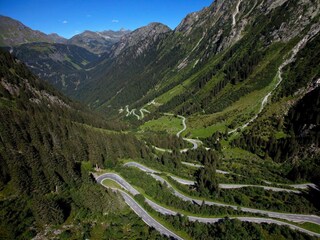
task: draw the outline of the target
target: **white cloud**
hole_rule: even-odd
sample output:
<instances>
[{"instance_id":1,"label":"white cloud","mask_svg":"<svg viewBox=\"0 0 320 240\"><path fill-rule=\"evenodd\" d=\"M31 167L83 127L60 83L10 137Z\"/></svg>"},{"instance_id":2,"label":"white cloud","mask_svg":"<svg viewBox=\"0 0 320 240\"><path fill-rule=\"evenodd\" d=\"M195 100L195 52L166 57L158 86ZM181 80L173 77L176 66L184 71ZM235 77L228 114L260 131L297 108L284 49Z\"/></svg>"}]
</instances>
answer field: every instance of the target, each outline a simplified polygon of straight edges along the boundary
<instances>
[{"instance_id":1,"label":"white cloud","mask_svg":"<svg viewBox=\"0 0 320 240\"><path fill-rule=\"evenodd\" d=\"M119 23L119 20L115 19L114 20L113 18L112 23Z\"/></svg>"},{"instance_id":2,"label":"white cloud","mask_svg":"<svg viewBox=\"0 0 320 240\"><path fill-rule=\"evenodd\" d=\"M67 24L68 22L69 21L66 20L62 21L63 24Z\"/></svg>"}]
</instances>

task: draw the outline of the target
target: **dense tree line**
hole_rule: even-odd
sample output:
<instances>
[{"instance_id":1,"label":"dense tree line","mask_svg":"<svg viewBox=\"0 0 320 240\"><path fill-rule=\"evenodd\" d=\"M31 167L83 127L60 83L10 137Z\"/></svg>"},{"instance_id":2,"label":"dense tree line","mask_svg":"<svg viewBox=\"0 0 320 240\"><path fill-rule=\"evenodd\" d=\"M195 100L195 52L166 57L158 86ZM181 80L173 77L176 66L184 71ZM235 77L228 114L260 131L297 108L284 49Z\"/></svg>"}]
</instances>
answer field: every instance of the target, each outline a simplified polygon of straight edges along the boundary
<instances>
[{"instance_id":1,"label":"dense tree line","mask_svg":"<svg viewBox=\"0 0 320 240\"><path fill-rule=\"evenodd\" d=\"M218 156L215 154L213 152L210 156L212 157L205 157L203 161L204 168L199 168L195 173L195 186L197 190L200 194L204 196L217 195L219 192L219 188L218 183L216 177L216 165L218 160Z\"/></svg>"},{"instance_id":2,"label":"dense tree line","mask_svg":"<svg viewBox=\"0 0 320 240\"><path fill-rule=\"evenodd\" d=\"M151 160L142 160L147 165L151 167L154 166L154 168L165 172L172 173L178 176L190 178L190 177L194 177L195 171L182 165L181 161L188 162L198 162L203 164L208 163L212 163L214 166L218 160L217 154L211 150L207 151L207 150L203 148L199 148L194 150L190 150L186 152L181 153L180 151L174 151L171 153L166 152L158 156Z\"/></svg>"},{"instance_id":3,"label":"dense tree line","mask_svg":"<svg viewBox=\"0 0 320 240\"><path fill-rule=\"evenodd\" d=\"M143 137L147 143L148 144L152 144L150 145L166 149L172 149L176 150L183 149L188 147L188 143L181 138L183 137L178 137L175 135L169 135L165 133L164 134L158 133L144 133L144 135Z\"/></svg>"},{"instance_id":4,"label":"dense tree line","mask_svg":"<svg viewBox=\"0 0 320 240\"><path fill-rule=\"evenodd\" d=\"M317 182L320 181L319 162L319 152L311 150L320 147L320 130L319 126L320 122L320 87L316 87L315 89L308 93L292 107L290 109L284 120L284 128L287 136L283 138L277 139L273 136L267 139L261 137L251 132L244 132L240 138L236 139L231 143L235 146L238 146L264 157L270 157L277 162L285 162L296 157L302 159L292 166L293 167L288 176L292 180L304 179Z\"/></svg>"},{"instance_id":5,"label":"dense tree line","mask_svg":"<svg viewBox=\"0 0 320 240\"><path fill-rule=\"evenodd\" d=\"M166 205L166 206L170 206L180 210L195 214L199 214L205 216L209 216L234 215L243 215L243 212L235 210L229 207L220 207L207 205L203 203L201 204L197 204L193 202L185 201L174 195L170 189L166 185L159 182L150 176L146 174L142 174L140 170L135 169L121 168L120 171L121 175L125 176L126 180L133 185L143 189L145 194L151 197L156 201ZM138 200L142 205L148 209L152 208L146 203L144 203L144 197L138 196ZM256 214L248 213L249 216L260 216L262 215Z\"/></svg>"},{"instance_id":6,"label":"dense tree line","mask_svg":"<svg viewBox=\"0 0 320 240\"><path fill-rule=\"evenodd\" d=\"M131 134L122 134L114 132L113 129L122 129L126 125L116 124L109 129L101 128L109 125L105 120L87 110L82 111L79 105L73 103L33 76L26 67L8 53L0 52L0 71L1 75L0 94L0 187L2 197L0 201L1 208L0 215L0 234L6 236L10 239L20 239L31 238L36 232L35 227L40 229L46 224L54 225L63 223L67 218L76 212L82 212L74 218L80 221L94 216L101 217L105 214L119 211L119 205L114 194L107 192L97 185L89 176L89 172L95 164L102 167L115 165L118 158L134 158L150 154L148 148ZM31 99L41 98L38 102Z\"/></svg>"},{"instance_id":7,"label":"dense tree line","mask_svg":"<svg viewBox=\"0 0 320 240\"><path fill-rule=\"evenodd\" d=\"M192 239L201 239L205 240L214 239L278 239L316 239L315 237L311 237L310 235L292 230L288 227L285 227L274 224L269 224L265 223L259 224L247 222L243 222L227 218L221 220L216 223L212 224L208 224L197 222L192 222L187 219L187 217L180 215L172 216L168 215L163 217L177 229L186 231Z\"/></svg>"},{"instance_id":8,"label":"dense tree line","mask_svg":"<svg viewBox=\"0 0 320 240\"><path fill-rule=\"evenodd\" d=\"M304 88L314 81L314 83L318 80L320 73L320 38L319 34L307 43L305 47L298 52L297 56L295 61L294 61L285 68L283 72L283 76L284 82L283 80L280 86L281 87L277 93L274 98L275 100L283 97L292 95L300 89Z\"/></svg>"},{"instance_id":9,"label":"dense tree line","mask_svg":"<svg viewBox=\"0 0 320 240\"><path fill-rule=\"evenodd\" d=\"M190 195L195 197L199 197L203 196L214 201L223 202L229 204L260 209L264 209L272 211L278 211L296 213L312 213L319 214L319 204L317 204L315 196L319 196L315 190L312 196L308 193L304 192L300 194L291 193L283 192L277 192L256 187L246 187L238 189L221 189L217 188L210 192L207 189L203 192L197 191L197 186L189 186L183 185L177 182L173 178L168 178L169 181L174 187L187 195Z\"/></svg>"}]
</instances>

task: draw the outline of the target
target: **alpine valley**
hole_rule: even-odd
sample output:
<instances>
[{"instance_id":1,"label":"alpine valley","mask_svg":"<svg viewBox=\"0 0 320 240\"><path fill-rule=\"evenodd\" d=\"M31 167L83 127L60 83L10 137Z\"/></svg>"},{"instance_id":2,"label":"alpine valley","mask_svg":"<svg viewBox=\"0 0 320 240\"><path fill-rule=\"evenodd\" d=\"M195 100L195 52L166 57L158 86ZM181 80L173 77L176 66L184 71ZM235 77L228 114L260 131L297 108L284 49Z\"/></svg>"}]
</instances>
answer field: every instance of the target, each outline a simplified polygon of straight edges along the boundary
<instances>
[{"instance_id":1,"label":"alpine valley","mask_svg":"<svg viewBox=\"0 0 320 240\"><path fill-rule=\"evenodd\" d=\"M69 39L36 31L9 17L0 16L0 239L320 239L320 4L319 0L215 0L211 5L186 16L174 30L157 21L132 31L127 30L94 32L88 30Z\"/></svg>"}]
</instances>

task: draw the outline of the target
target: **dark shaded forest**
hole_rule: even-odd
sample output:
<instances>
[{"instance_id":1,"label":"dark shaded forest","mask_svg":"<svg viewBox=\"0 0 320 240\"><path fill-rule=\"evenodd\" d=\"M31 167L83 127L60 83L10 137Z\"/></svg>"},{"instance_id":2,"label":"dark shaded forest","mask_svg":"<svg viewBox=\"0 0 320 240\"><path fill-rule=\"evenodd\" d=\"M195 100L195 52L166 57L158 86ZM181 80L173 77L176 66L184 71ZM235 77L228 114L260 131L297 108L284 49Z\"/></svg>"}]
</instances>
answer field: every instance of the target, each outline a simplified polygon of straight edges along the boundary
<instances>
[{"instance_id":1,"label":"dark shaded forest","mask_svg":"<svg viewBox=\"0 0 320 240\"><path fill-rule=\"evenodd\" d=\"M129 134L120 134L113 129L125 129L125 125L117 122L109 123L104 119L72 102L58 93L51 87L33 76L26 67L8 53L1 51L0 56L0 72L1 76L0 95L0 187L1 194L0 206L0 235L10 239L23 239L32 237L37 233L36 228L40 228L48 224L54 225L63 223L77 212L82 212L74 218L81 222L86 219L103 217L103 213L111 213L120 210L116 195L107 192L97 185L90 176L90 172L95 165L102 167L112 165L117 158L141 157L141 153L147 155L148 151L144 144Z\"/></svg>"}]
</instances>

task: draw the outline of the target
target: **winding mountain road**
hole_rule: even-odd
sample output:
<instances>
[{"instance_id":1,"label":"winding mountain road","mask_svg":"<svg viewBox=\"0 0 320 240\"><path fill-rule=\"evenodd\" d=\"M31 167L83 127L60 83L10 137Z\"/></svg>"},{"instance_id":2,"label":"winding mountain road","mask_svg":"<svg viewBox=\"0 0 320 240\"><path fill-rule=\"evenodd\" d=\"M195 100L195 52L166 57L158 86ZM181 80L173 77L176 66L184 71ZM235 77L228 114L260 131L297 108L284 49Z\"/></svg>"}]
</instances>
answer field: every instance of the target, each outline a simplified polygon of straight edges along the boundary
<instances>
[{"instance_id":1,"label":"winding mountain road","mask_svg":"<svg viewBox=\"0 0 320 240\"><path fill-rule=\"evenodd\" d=\"M181 161L182 164L188 166L196 168L200 168L205 166L202 166L204 165L198 164L187 162ZM232 174L229 172L225 171L217 169L216 168L216 172L220 174L226 175L228 174Z\"/></svg>"},{"instance_id":2,"label":"winding mountain road","mask_svg":"<svg viewBox=\"0 0 320 240\"><path fill-rule=\"evenodd\" d=\"M185 165L197 168L200 168L204 166L202 165L193 163L185 162L182 161L181 163Z\"/></svg>"},{"instance_id":3,"label":"winding mountain road","mask_svg":"<svg viewBox=\"0 0 320 240\"><path fill-rule=\"evenodd\" d=\"M151 176L162 183L165 183L169 188L173 190L173 194L185 201L189 201L200 205L203 203L209 205L213 205L225 207L230 207L236 210L240 208L241 211L248 212L264 214L270 217L285 219L286 220L296 222L311 222L320 225L320 217L315 215L294 214L288 213L275 212L264 210L250 208L227 204L211 201L205 201L193 198L190 197L183 194L178 191L167 181L161 177L157 175L150 173Z\"/></svg>"},{"instance_id":4,"label":"winding mountain road","mask_svg":"<svg viewBox=\"0 0 320 240\"><path fill-rule=\"evenodd\" d=\"M179 131L176 135L178 138L180 137L181 133L185 131L187 129L186 122L186 118L184 116L178 115L178 117L182 119L183 129Z\"/></svg>"},{"instance_id":5,"label":"winding mountain road","mask_svg":"<svg viewBox=\"0 0 320 240\"><path fill-rule=\"evenodd\" d=\"M292 49L290 57L283 62L278 68L277 74L278 78L277 82L270 92L268 92L261 102L260 108L257 114L252 117L249 121L243 124L243 125L228 132L229 135L235 133L233 132L237 132L239 128L242 129L246 128L249 124L253 122L263 110L267 104L269 98L272 94L275 91L282 81L282 71L284 67L293 62L295 57L300 50L306 45L309 40L319 33L320 29L320 25L313 25L307 35L297 43ZM239 0L236 13L239 11L239 6L238 6L241 2L241 0ZM233 22L235 21L235 14L234 13L233 17L234 21Z\"/></svg>"},{"instance_id":6,"label":"winding mountain road","mask_svg":"<svg viewBox=\"0 0 320 240\"><path fill-rule=\"evenodd\" d=\"M267 216L272 217L284 219L289 221L298 222L311 222L320 225L320 217L315 215L294 214L288 213L282 213L256 209L251 208L241 207L241 210L245 212L259 213L269 215ZM168 187L172 189L174 194L183 200L186 201L194 202L201 205L203 201L201 200L192 198L181 193L174 188L168 181L157 175L154 174L159 172L154 170L150 168L148 168L140 164L133 162L129 162L131 163L126 163L125 166L137 167L143 171L147 172L154 178L162 183L165 183ZM213 205L226 207L230 207L236 210L239 209L239 206L227 204L211 201L204 201L205 204L209 205ZM192 181L184 180L186 183L190 183Z\"/></svg>"},{"instance_id":7,"label":"winding mountain road","mask_svg":"<svg viewBox=\"0 0 320 240\"><path fill-rule=\"evenodd\" d=\"M292 187L298 189L305 190L309 188L313 188L314 189L319 190L317 186L316 185L312 183L294 184L284 184L286 183L281 184L267 181L263 180L265 183L270 184L276 184L280 186L284 186L279 189L285 189L287 188L282 188L287 185L287 186ZM184 165L196 168L200 168L205 166L202 165L188 162L182 162L184 161L180 162ZM241 176L241 175L225 171L217 169L216 168L216 173L222 174L225 175L229 174L233 174ZM249 185L252 186L261 186L259 185ZM264 186L267 187L269 188L269 186ZM278 188L273 188L276 189ZM239 185L238 183L237 185ZM244 185L243 183L242 185ZM288 190L290 190L289 188Z\"/></svg>"},{"instance_id":8,"label":"winding mountain road","mask_svg":"<svg viewBox=\"0 0 320 240\"><path fill-rule=\"evenodd\" d=\"M116 188L111 188L113 191L119 191L122 196L129 207L145 222L148 226L153 227L162 234L179 240L183 240L183 238L182 238L176 234L165 227L160 223L152 217L126 192ZM103 174L96 179L98 183L99 183L108 189L109 187L103 184L103 180L108 179L110 179L116 182L121 185L124 189L129 190L121 184L126 183L126 181L119 176L115 174ZM131 187L131 185L127 186L132 191L128 191L134 195L139 194L135 189Z\"/></svg>"},{"instance_id":9,"label":"winding mountain road","mask_svg":"<svg viewBox=\"0 0 320 240\"><path fill-rule=\"evenodd\" d=\"M112 188L112 189L120 192L123 197L125 201L142 220L148 225L153 227L160 232L160 233L176 239L183 239L165 227L149 215L130 195L123 191L119 189ZM311 235L320 237L320 234L315 233L291 224L272 219L265 218L247 217L233 217L242 221L258 223L272 223L280 225L284 225L288 226L294 230L297 230ZM134 196L140 193L135 189L126 181L120 176L116 174L112 173L106 173L96 177L96 181L102 185L108 188L107 186L103 184L103 180L110 179L116 182L123 188L129 192ZM163 214L170 215L176 215L177 212L167 209L159 205L148 199L145 201L155 210ZM187 216L190 221L197 221L205 223L215 223L223 218L206 218L191 216ZM296 222L304 222L302 219ZM166 180L160 179L161 182Z\"/></svg>"},{"instance_id":10,"label":"winding mountain road","mask_svg":"<svg viewBox=\"0 0 320 240\"><path fill-rule=\"evenodd\" d=\"M298 190L294 190L290 189L273 187L260 185L246 184L219 184L220 189L235 189L247 187L257 187L262 188L266 190L269 190L277 192L285 192L298 193L302 193ZM129 162L124 164L124 166L131 167L135 167L145 172L158 174L162 172L160 172L155 170L147 167L139 163L135 162ZM190 180L180 178L171 174L166 173L170 176L170 177L179 183L185 185L195 185L195 182Z\"/></svg>"},{"instance_id":11,"label":"winding mountain road","mask_svg":"<svg viewBox=\"0 0 320 240\"><path fill-rule=\"evenodd\" d=\"M143 119L145 117L144 112L146 113L150 113L150 111L146 110L148 109L142 108L139 110L141 115L141 119Z\"/></svg>"}]
</instances>

